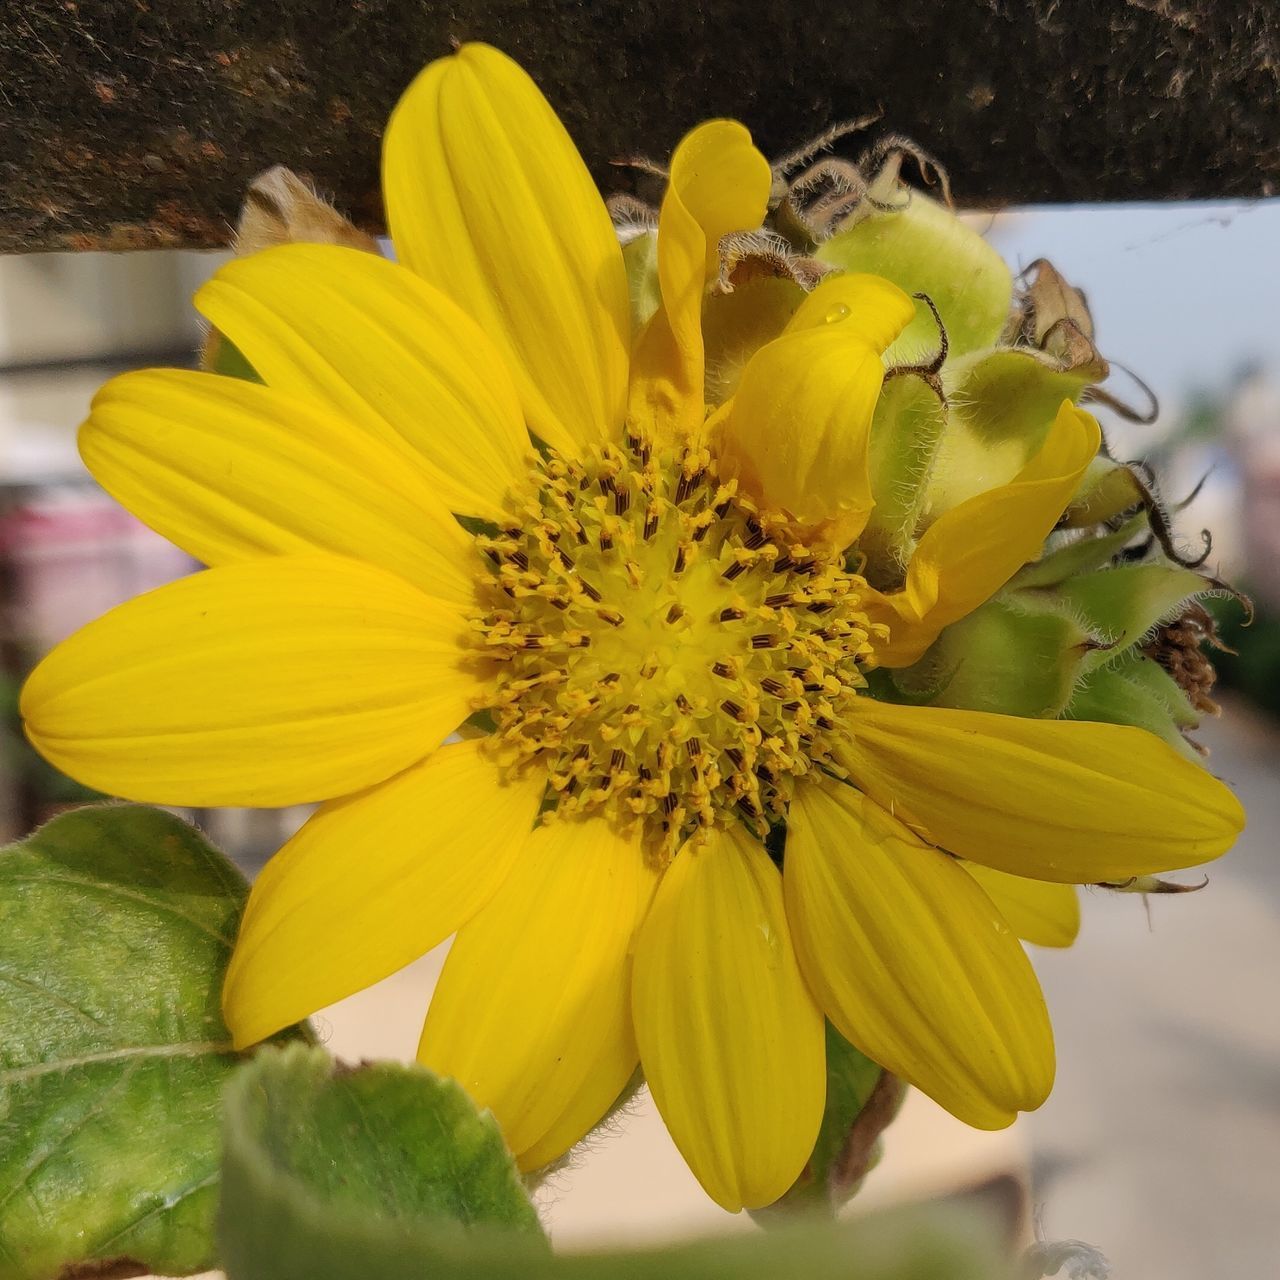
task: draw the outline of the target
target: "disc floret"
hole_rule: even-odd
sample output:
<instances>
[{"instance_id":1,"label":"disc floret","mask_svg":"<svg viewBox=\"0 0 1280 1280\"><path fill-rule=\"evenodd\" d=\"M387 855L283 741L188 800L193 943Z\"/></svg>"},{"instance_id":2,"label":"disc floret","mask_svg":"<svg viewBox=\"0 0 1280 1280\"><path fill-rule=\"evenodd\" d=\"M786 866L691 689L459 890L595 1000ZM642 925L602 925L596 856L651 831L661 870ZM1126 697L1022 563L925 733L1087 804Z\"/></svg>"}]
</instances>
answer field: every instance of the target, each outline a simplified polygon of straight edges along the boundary
<instances>
[{"instance_id":1,"label":"disc floret","mask_svg":"<svg viewBox=\"0 0 1280 1280\"><path fill-rule=\"evenodd\" d=\"M531 465L526 485L509 499L510 522L495 536L477 537L488 567L478 588L483 611L475 622L477 645L498 667L486 709L497 724L493 748L507 767L545 767L552 811L564 816L601 810L625 824L642 822L653 849L666 857L688 836L717 822L744 820L762 836L785 811L794 778L830 763L831 745L848 704L864 686L878 633L861 608L867 584L833 550L797 542L779 516L761 511L729 480L721 480L706 449L658 451L635 439L574 461L552 453Z\"/></svg>"}]
</instances>

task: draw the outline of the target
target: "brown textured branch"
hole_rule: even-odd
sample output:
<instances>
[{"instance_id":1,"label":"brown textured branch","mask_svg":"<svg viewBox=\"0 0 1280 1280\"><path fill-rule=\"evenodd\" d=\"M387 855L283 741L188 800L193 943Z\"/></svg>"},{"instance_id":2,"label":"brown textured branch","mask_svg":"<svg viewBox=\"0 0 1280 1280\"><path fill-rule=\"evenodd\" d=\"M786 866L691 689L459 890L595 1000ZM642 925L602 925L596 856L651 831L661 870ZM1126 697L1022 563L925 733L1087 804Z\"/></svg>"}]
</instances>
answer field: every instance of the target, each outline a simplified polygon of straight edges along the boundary
<instances>
[{"instance_id":1,"label":"brown textured branch","mask_svg":"<svg viewBox=\"0 0 1280 1280\"><path fill-rule=\"evenodd\" d=\"M881 112L880 130L907 133L943 161L962 204L1264 196L1280 189L1280 12L1272 0L818 0L800 6L753 0L481 0L451 4L404 0L8 0L0 11L0 251L225 244L245 186L255 173L280 162L311 178L364 228L379 230L378 144L388 110L417 68L461 39L487 39L517 56L537 76L607 189L625 188L628 176L608 163L618 156L665 154L688 126L711 114L743 117L769 154L782 154L837 120Z\"/></svg>"}]
</instances>

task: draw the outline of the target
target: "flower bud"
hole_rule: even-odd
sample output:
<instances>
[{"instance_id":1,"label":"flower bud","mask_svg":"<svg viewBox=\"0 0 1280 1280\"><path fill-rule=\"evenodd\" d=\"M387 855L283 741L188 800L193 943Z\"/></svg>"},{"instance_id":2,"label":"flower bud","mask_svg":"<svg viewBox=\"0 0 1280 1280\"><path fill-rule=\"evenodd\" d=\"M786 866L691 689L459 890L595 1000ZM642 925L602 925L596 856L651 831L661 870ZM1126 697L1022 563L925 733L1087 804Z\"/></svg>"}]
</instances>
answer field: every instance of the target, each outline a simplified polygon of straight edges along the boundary
<instances>
[{"instance_id":1,"label":"flower bud","mask_svg":"<svg viewBox=\"0 0 1280 1280\"><path fill-rule=\"evenodd\" d=\"M835 233L816 248L816 259L844 271L874 273L888 278L909 294L927 294L942 317L952 352L959 355L995 345L1005 327L1014 290L1011 273L999 254L950 208L907 186L900 178L901 152L891 156L871 182L866 197ZM919 299L914 317L890 354L909 359L937 347L937 327L929 306Z\"/></svg>"}]
</instances>

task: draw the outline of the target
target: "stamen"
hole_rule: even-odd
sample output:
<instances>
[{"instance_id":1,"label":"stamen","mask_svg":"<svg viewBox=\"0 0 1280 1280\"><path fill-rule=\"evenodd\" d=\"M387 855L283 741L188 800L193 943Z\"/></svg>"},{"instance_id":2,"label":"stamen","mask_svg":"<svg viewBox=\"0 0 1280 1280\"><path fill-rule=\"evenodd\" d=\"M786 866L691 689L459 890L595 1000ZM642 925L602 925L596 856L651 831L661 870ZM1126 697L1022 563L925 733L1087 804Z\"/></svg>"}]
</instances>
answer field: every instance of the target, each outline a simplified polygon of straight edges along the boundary
<instances>
[{"instance_id":1,"label":"stamen","mask_svg":"<svg viewBox=\"0 0 1280 1280\"><path fill-rule=\"evenodd\" d=\"M476 538L481 611L473 623L476 654L498 669L484 705L497 725L490 746L503 769L544 771L554 809L567 819L600 811L622 826L639 822L653 857L668 859L685 839L715 824L746 820L761 835L786 814L795 780L819 766L830 769L838 729L885 632L862 612L867 585L834 554L799 544L782 518L755 507L731 481L720 481L707 449L659 452L634 435L624 448L608 446L580 462L551 453L532 464L526 487L510 495L500 536Z\"/></svg>"}]
</instances>

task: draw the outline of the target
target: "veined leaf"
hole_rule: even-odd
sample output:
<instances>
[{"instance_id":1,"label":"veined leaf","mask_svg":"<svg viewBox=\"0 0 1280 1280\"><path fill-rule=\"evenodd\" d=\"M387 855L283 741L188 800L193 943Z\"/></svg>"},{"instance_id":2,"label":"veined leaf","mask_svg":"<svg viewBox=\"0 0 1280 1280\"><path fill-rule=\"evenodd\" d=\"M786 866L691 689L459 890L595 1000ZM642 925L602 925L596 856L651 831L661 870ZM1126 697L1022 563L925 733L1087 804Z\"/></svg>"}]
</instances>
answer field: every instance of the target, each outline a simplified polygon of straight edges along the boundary
<instances>
[{"instance_id":1,"label":"veined leaf","mask_svg":"<svg viewBox=\"0 0 1280 1280\"><path fill-rule=\"evenodd\" d=\"M278 1054L264 1054L243 1070L228 1090L220 1240L228 1280L510 1280L775 1280L786 1275L821 1280L996 1280L1000 1273L983 1230L972 1222L934 1211L903 1212L849 1224L803 1224L768 1234L709 1241L640 1253L550 1255L491 1117L477 1112L458 1087L420 1068L380 1065L348 1071L335 1066L322 1052L295 1047Z\"/></svg>"},{"instance_id":2,"label":"veined leaf","mask_svg":"<svg viewBox=\"0 0 1280 1280\"><path fill-rule=\"evenodd\" d=\"M0 851L0 1280L48 1280L70 1265L125 1260L170 1275L199 1271L213 1264L212 1221L218 1191L220 1092L239 1061L219 1011L220 987L247 889L239 872L189 825L160 810L134 805L100 805L65 813L24 841Z\"/></svg>"},{"instance_id":3,"label":"veined leaf","mask_svg":"<svg viewBox=\"0 0 1280 1280\"><path fill-rule=\"evenodd\" d=\"M241 1073L228 1092L225 1125L224 1187L219 1226L222 1258L231 1278L346 1277L416 1276L498 1238L521 1256L542 1257L548 1250L534 1210L492 1115L480 1112L457 1084L423 1068L381 1063L346 1069L320 1050L295 1046L265 1055Z\"/></svg>"}]
</instances>

